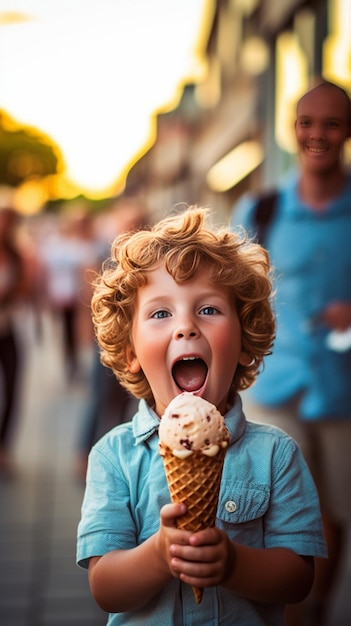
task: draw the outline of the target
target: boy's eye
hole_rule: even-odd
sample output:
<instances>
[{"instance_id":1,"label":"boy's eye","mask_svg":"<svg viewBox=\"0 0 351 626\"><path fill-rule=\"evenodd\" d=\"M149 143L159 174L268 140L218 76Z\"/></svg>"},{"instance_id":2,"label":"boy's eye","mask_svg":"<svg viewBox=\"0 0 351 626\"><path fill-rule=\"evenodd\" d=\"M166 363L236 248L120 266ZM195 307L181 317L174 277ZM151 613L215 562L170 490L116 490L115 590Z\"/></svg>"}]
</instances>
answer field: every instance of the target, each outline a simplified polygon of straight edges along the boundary
<instances>
[{"instance_id":1,"label":"boy's eye","mask_svg":"<svg viewBox=\"0 0 351 626\"><path fill-rule=\"evenodd\" d=\"M170 315L169 312L168 312L164 310L158 310L160 311L156 311L152 316L152 318L158 319L162 319L167 317Z\"/></svg>"},{"instance_id":2,"label":"boy's eye","mask_svg":"<svg viewBox=\"0 0 351 626\"><path fill-rule=\"evenodd\" d=\"M200 315L213 315L217 313L218 313L218 311L215 307L211 306L206 306L200 310Z\"/></svg>"}]
</instances>

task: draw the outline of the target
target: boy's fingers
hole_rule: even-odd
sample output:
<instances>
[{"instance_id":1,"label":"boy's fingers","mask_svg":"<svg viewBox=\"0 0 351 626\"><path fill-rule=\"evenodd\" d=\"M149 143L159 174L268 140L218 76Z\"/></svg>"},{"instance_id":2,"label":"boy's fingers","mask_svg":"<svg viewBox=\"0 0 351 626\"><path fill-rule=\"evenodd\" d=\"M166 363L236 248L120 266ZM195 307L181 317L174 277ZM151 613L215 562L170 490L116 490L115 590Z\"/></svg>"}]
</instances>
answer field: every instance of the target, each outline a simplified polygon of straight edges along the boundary
<instances>
[{"instance_id":1,"label":"boy's fingers","mask_svg":"<svg viewBox=\"0 0 351 626\"><path fill-rule=\"evenodd\" d=\"M163 506L160 513L161 517L162 524L167 527L175 527L175 520L185 514L187 509L185 504L168 504Z\"/></svg>"},{"instance_id":2,"label":"boy's fingers","mask_svg":"<svg viewBox=\"0 0 351 626\"><path fill-rule=\"evenodd\" d=\"M190 536L189 542L192 546L213 545L217 544L220 540L220 536L216 528L206 528L206 529L198 531Z\"/></svg>"}]
</instances>

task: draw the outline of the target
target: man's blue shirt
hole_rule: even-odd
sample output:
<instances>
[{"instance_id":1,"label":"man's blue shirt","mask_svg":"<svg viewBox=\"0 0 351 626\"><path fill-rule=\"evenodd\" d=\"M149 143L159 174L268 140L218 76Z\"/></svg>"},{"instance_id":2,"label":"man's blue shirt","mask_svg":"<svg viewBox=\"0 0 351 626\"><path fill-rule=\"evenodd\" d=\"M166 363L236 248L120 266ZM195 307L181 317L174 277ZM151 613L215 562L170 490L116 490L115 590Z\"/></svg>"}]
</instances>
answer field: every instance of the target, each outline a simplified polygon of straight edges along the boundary
<instances>
[{"instance_id":1,"label":"man's blue shirt","mask_svg":"<svg viewBox=\"0 0 351 626\"><path fill-rule=\"evenodd\" d=\"M277 428L246 422L238 395L235 404L225 417L230 434L230 444L226 455L222 477L216 525L227 533L230 539L257 548L285 547L303 555L327 556L321 526L318 500L314 485L298 446L289 436ZM120 425L108 433L95 445L90 454L86 489L78 531L77 562L87 568L90 556L99 556L116 549L130 549L140 544L157 531L160 523L160 508L171 501L161 457L158 451L158 433L159 419L144 401L140 401L139 410L130 423ZM172 626L234 626L284 625L283 607L249 601L221 587L205 589L201 605L197 605L190 586L173 579L142 609L108 616L110 625L133 624Z\"/></svg>"},{"instance_id":2,"label":"man's blue shirt","mask_svg":"<svg viewBox=\"0 0 351 626\"><path fill-rule=\"evenodd\" d=\"M326 306L334 301L351 302L351 176L347 179L344 189L323 211L313 211L300 202L297 189L298 179L295 173L280 187L276 212L268 229L264 245L269 251L270 257L276 276L276 293L274 304L277 321L277 333L272 355L266 358L263 370L249 393L255 402L268 406L278 405L301 393L302 397L300 407L301 417L307 419L328 419L349 418L351 414L351 350L344 352L333 352L326 344L326 336L330 330L320 322L320 315ZM250 236L254 236L253 215L256 204L254 198L246 196L239 202L232 216L232 224L235 229L242 224Z\"/></svg>"}]
</instances>

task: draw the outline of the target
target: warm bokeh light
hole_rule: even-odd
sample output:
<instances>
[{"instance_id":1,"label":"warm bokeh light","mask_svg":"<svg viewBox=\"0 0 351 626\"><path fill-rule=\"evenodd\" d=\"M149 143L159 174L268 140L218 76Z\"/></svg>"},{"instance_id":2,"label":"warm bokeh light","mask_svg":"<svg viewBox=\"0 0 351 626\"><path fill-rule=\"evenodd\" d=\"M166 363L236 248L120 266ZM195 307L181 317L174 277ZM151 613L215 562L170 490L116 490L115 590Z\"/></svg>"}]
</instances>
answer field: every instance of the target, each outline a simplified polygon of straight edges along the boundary
<instances>
[{"instance_id":1,"label":"warm bokeh light","mask_svg":"<svg viewBox=\"0 0 351 626\"><path fill-rule=\"evenodd\" d=\"M331 31L324 44L323 57L326 78L342 85L346 89L350 92L351 86L351 5L350 0L329 0L328 6L329 12L330 29Z\"/></svg>"},{"instance_id":2,"label":"warm bokeh light","mask_svg":"<svg viewBox=\"0 0 351 626\"><path fill-rule=\"evenodd\" d=\"M295 109L297 100L308 87L308 80L307 63L300 46L296 34L287 32L283 32L277 39L276 70L276 96L275 125L275 137L278 145L287 152L292 153L296 152L296 144L294 130Z\"/></svg>"},{"instance_id":3,"label":"warm bokeh light","mask_svg":"<svg viewBox=\"0 0 351 626\"><path fill-rule=\"evenodd\" d=\"M36 181L28 181L16 189L13 196L14 206L23 214L30 215L36 213L40 207L42 207L48 199L48 194L46 193L45 186Z\"/></svg>"},{"instance_id":4,"label":"warm bokeh light","mask_svg":"<svg viewBox=\"0 0 351 626\"><path fill-rule=\"evenodd\" d=\"M212 0L177 0L171 3L160 0L129 0L125 2L105 0L0 0L0 81L1 85L0 106L21 123L33 125L49 135L61 150L65 161L66 173L59 186L67 191L79 188L92 197L102 195L122 184L123 176L142 148L152 140L152 127L150 118L155 111L176 106L182 82L199 80L204 70L204 63L201 57L201 39L206 22L206 11L211 11Z\"/></svg>"},{"instance_id":5,"label":"warm bokeh light","mask_svg":"<svg viewBox=\"0 0 351 626\"><path fill-rule=\"evenodd\" d=\"M241 67L249 74L255 76L261 74L267 69L269 62L269 49L264 39L258 36L252 36L247 38L242 47L241 54Z\"/></svg>"},{"instance_id":6,"label":"warm bokeh light","mask_svg":"<svg viewBox=\"0 0 351 626\"><path fill-rule=\"evenodd\" d=\"M253 140L244 142L237 146L209 169L206 181L209 187L214 191L219 192L223 192L235 186L262 163L264 158L263 148L259 142Z\"/></svg>"}]
</instances>

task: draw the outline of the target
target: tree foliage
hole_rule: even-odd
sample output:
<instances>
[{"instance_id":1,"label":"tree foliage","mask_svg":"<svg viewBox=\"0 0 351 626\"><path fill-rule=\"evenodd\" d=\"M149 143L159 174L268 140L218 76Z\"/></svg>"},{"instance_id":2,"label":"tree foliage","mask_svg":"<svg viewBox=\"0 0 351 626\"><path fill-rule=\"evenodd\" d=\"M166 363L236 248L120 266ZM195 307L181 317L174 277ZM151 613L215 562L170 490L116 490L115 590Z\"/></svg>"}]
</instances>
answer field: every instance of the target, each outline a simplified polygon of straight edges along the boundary
<instances>
[{"instance_id":1,"label":"tree foliage","mask_svg":"<svg viewBox=\"0 0 351 626\"><path fill-rule=\"evenodd\" d=\"M0 185L7 185L15 187L28 180L41 179L47 176L58 173L61 167L61 156L59 150L49 138L34 129L16 124L6 112L0 110Z\"/></svg>"}]
</instances>

